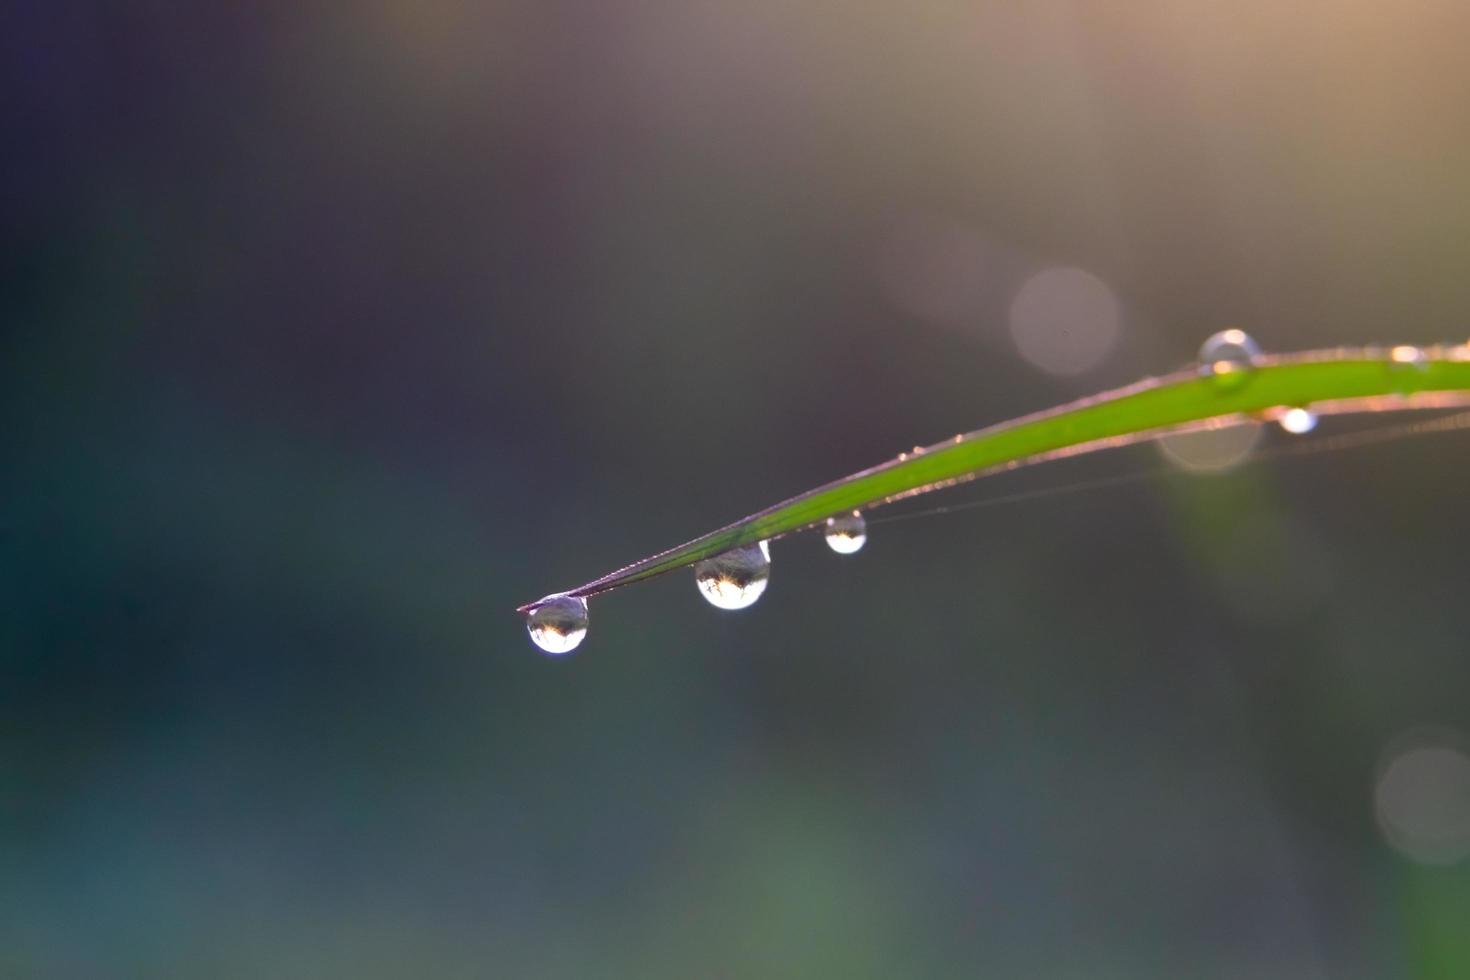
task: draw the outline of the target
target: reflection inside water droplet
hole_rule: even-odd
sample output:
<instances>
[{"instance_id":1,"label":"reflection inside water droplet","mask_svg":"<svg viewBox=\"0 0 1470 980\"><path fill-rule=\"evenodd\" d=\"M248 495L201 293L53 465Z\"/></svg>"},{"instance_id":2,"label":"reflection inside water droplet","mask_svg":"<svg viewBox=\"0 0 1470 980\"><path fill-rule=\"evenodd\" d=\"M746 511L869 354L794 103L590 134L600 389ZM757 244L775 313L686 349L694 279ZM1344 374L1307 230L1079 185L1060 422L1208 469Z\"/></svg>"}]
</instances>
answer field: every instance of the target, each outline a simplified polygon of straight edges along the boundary
<instances>
[{"instance_id":1,"label":"reflection inside water droplet","mask_svg":"<svg viewBox=\"0 0 1470 980\"><path fill-rule=\"evenodd\" d=\"M539 600L527 615L527 628L532 641L545 653L556 656L570 653L580 644L586 635L589 619L586 601L578 596L556 595Z\"/></svg>"},{"instance_id":2,"label":"reflection inside water droplet","mask_svg":"<svg viewBox=\"0 0 1470 980\"><path fill-rule=\"evenodd\" d=\"M1210 336L1201 347L1199 355L1200 374L1214 378L1221 387L1234 387L1245 382L1250 371L1261 352L1256 342L1242 330L1231 328Z\"/></svg>"},{"instance_id":3,"label":"reflection inside water droplet","mask_svg":"<svg viewBox=\"0 0 1470 980\"><path fill-rule=\"evenodd\" d=\"M1309 410L1295 406L1283 413L1277 421L1284 431L1293 434L1304 434L1310 432L1316 427L1318 420L1317 416Z\"/></svg>"},{"instance_id":4,"label":"reflection inside water droplet","mask_svg":"<svg viewBox=\"0 0 1470 980\"><path fill-rule=\"evenodd\" d=\"M866 541L866 521L857 510L853 512L828 518L824 534L827 545L836 553L846 555L855 553L862 549Z\"/></svg>"},{"instance_id":5,"label":"reflection inside water droplet","mask_svg":"<svg viewBox=\"0 0 1470 980\"><path fill-rule=\"evenodd\" d=\"M694 567L697 586L705 598L718 608L733 610L746 608L758 600L767 587L770 571L769 545L765 540L758 543L737 548L712 558L697 562Z\"/></svg>"}]
</instances>

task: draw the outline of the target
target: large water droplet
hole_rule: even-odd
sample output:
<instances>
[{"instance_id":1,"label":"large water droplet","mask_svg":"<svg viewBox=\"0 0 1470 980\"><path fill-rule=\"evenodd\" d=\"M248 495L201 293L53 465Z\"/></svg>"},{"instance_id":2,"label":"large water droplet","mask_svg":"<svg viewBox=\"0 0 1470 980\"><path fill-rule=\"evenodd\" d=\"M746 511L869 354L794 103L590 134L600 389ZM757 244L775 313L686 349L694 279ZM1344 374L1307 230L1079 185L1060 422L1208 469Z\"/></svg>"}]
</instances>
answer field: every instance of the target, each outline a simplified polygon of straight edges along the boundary
<instances>
[{"instance_id":1,"label":"large water droplet","mask_svg":"<svg viewBox=\"0 0 1470 980\"><path fill-rule=\"evenodd\" d=\"M1293 434L1304 434L1310 432L1317 426L1318 418L1314 413L1307 409L1299 407L1293 407L1284 412L1278 419L1278 423L1284 431Z\"/></svg>"},{"instance_id":2,"label":"large water droplet","mask_svg":"<svg viewBox=\"0 0 1470 980\"><path fill-rule=\"evenodd\" d=\"M733 549L718 556L697 562L694 567L697 585L706 599L717 607L730 610L743 609L753 604L763 593L767 587L770 571L769 545L766 541Z\"/></svg>"},{"instance_id":3,"label":"large water droplet","mask_svg":"<svg viewBox=\"0 0 1470 980\"><path fill-rule=\"evenodd\" d=\"M858 511L854 511L849 514L843 514L828 518L824 532L827 545L836 553L846 555L852 554L862 549L866 541L866 521Z\"/></svg>"},{"instance_id":4,"label":"large water droplet","mask_svg":"<svg viewBox=\"0 0 1470 980\"><path fill-rule=\"evenodd\" d=\"M567 654L574 650L584 639L588 626L588 611L586 601L579 597L564 595L553 595L538 601L527 615L527 628L532 641L545 653L556 656Z\"/></svg>"},{"instance_id":5,"label":"large water droplet","mask_svg":"<svg viewBox=\"0 0 1470 980\"><path fill-rule=\"evenodd\" d=\"M1234 388L1244 383L1261 352L1256 342L1242 330L1231 328L1212 335L1202 345L1199 353L1200 373L1215 380L1216 384L1223 388Z\"/></svg>"}]
</instances>

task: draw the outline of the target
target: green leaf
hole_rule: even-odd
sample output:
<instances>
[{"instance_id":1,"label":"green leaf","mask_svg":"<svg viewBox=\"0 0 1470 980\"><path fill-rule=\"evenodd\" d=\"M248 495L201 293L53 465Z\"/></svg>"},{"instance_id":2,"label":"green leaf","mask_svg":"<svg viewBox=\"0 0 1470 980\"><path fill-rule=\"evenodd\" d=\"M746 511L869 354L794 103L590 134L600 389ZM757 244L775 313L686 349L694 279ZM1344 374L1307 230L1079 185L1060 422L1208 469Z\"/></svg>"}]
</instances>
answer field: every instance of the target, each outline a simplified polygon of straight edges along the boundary
<instances>
[{"instance_id":1,"label":"green leaf","mask_svg":"<svg viewBox=\"0 0 1470 980\"><path fill-rule=\"evenodd\" d=\"M1423 348L1406 347L1323 350L1256 358L1252 368L1213 375L1194 369L1152 379L962 435L823 485L663 552L650 556L563 594L586 597L681 568L745 544L772 539L821 524L830 516L874 507L1001 471L1077 454L1132 444L1173 432L1269 419L1294 406L1308 407L1322 415L1470 405L1470 346ZM534 602L518 608L522 614L536 607Z\"/></svg>"}]
</instances>

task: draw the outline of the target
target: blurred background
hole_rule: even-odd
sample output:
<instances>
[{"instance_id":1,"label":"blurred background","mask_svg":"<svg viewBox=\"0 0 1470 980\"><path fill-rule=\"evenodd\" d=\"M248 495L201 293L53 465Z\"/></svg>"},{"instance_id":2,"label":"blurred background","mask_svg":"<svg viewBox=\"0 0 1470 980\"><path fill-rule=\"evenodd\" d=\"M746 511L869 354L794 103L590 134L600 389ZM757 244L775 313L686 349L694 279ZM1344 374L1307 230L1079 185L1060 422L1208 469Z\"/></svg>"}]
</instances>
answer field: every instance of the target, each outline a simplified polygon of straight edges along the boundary
<instances>
[{"instance_id":1,"label":"blurred background","mask_svg":"<svg viewBox=\"0 0 1470 980\"><path fill-rule=\"evenodd\" d=\"M716 612L677 574L593 600L591 633L573 657L539 657L512 609L902 450L1189 363L1206 334L1239 325L1270 349L1464 339L1470 332L1470 8L1458 0L1200 3L521 2L8 4L0 14L3 483L0 548L0 976L1445 978L1470 976L1470 630L1466 436L1449 435L1203 473L1179 469L1124 487L876 528L860 556L839 560L812 534L777 542L771 589L748 613ZM997 478L934 500L955 502L1160 466L1147 446Z\"/></svg>"}]
</instances>

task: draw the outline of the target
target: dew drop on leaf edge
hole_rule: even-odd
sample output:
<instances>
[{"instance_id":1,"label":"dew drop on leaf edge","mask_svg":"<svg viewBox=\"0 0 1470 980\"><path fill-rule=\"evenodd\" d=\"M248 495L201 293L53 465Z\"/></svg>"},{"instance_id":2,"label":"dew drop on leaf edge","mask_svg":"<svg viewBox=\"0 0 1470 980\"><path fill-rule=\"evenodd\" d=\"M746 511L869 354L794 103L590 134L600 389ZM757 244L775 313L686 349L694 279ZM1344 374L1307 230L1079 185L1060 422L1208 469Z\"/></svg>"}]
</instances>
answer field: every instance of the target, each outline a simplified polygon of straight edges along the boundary
<instances>
[{"instance_id":1,"label":"dew drop on leaf edge","mask_svg":"<svg viewBox=\"0 0 1470 980\"><path fill-rule=\"evenodd\" d=\"M582 642L587 632L589 619L586 600L579 597L564 595L553 595L538 601L526 616L527 629L533 643L545 653L552 656L560 656L570 653Z\"/></svg>"},{"instance_id":2,"label":"dew drop on leaf edge","mask_svg":"<svg viewBox=\"0 0 1470 980\"><path fill-rule=\"evenodd\" d=\"M1244 383L1261 352L1258 344L1245 332L1235 327L1212 334L1202 345L1199 354L1199 371L1204 376L1213 378L1217 386L1225 389L1234 388Z\"/></svg>"},{"instance_id":3,"label":"dew drop on leaf edge","mask_svg":"<svg viewBox=\"0 0 1470 980\"><path fill-rule=\"evenodd\" d=\"M837 554L846 555L854 554L863 548L867 538L866 531L866 522L858 510L847 514L836 515L827 519L824 531L824 537L829 548Z\"/></svg>"},{"instance_id":4,"label":"dew drop on leaf edge","mask_svg":"<svg viewBox=\"0 0 1470 980\"><path fill-rule=\"evenodd\" d=\"M1390 351L1390 362L1395 368L1402 369L1425 370L1428 366L1428 357L1424 350L1412 345L1402 345L1393 347Z\"/></svg>"},{"instance_id":5,"label":"dew drop on leaf edge","mask_svg":"<svg viewBox=\"0 0 1470 980\"><path fill-rule=\"evenodd\" d=\"M696 584L705 599L718 608L729 610L743 609L753 604L764 592L769 581L770 567L769 545L765 540L757 543L736 548L714 557L697 562L694 566Z\"/></svg>"},{"instance_id":6,"label":"dew drop on leaf edge","mask_svg":"<svg viewBox=\"0 0 1470 980\"><path fill-rule=\"evenodd\" d=\"M1415 390L1417 383L1415 376L1428 370L1429 362L1426 352L1417 346L1409 345L1400 345L1392 348L1389 353L1389 370L1398 380L1396 387L1400 394L1410 394Z\"/></svg>"}]
</instances>

